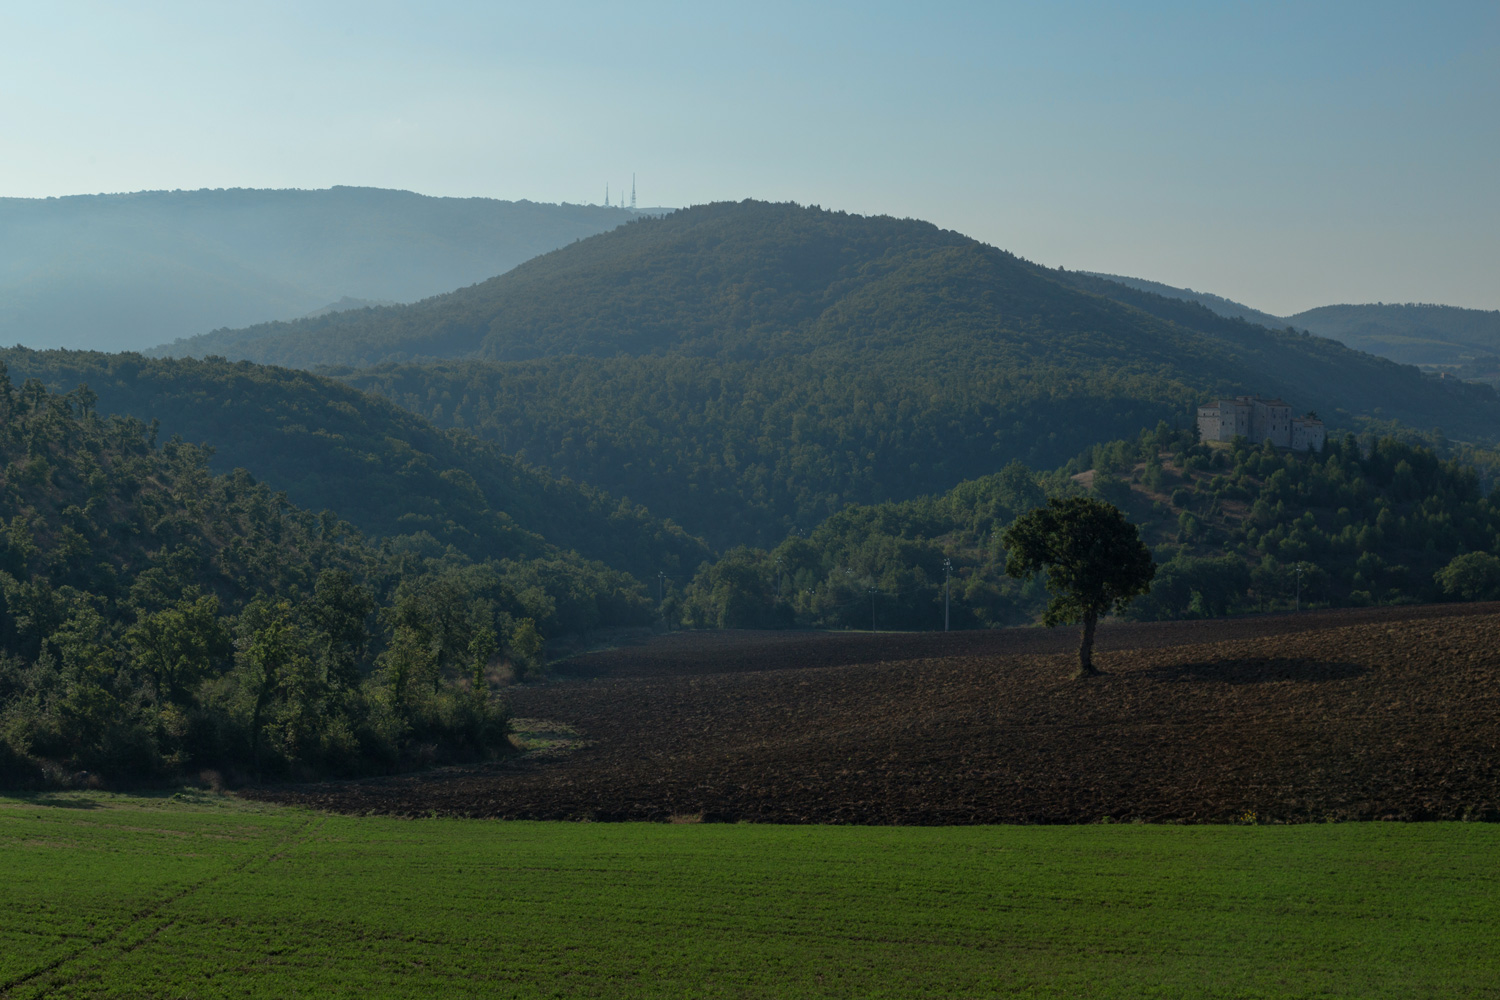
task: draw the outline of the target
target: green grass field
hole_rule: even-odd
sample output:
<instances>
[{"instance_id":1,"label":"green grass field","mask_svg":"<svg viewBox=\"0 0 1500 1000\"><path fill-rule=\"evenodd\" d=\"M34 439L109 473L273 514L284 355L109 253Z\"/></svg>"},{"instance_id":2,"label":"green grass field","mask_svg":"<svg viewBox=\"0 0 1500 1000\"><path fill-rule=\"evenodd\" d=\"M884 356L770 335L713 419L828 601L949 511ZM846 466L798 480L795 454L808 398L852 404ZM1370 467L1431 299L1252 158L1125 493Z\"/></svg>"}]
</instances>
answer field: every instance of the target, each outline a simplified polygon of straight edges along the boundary
<instances>
[{"instance_id":1,"label":"green grass field","mask_svg":"<svg viewBox=\"0 0 1500 1000\"><path fill-rule=\"evenodd\" d=\"M1500 827L1480 824L1193 827L840 828L737 825L614 825L352 818L255 805L197 792L156 799L72 792L0 801L0 997L85 996L907 997L1500 997Z\"/></svg>"}]
</instances>

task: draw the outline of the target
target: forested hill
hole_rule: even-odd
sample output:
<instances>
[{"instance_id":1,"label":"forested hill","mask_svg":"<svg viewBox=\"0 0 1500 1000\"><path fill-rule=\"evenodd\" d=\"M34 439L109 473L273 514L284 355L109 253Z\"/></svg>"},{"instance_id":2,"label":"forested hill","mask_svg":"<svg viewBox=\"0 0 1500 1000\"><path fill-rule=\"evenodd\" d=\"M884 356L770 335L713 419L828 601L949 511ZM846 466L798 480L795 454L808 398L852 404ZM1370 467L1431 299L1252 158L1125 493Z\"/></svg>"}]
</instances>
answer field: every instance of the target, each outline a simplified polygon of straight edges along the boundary
<instances>
[{"instance_id":1,"label":"forested hill","mask_svg":"<svg viewBox=\"0 0 1500 1000\"><path fill-rule=\"evenodd\" d=\"M1244 365L1218 344L1095 296L1081 295L1045 270L1004 252L920 221L861 217L787 205L748 202L702 206L632 224L547 254L490 281L409 306L352 312L208 335L179 344L178 351L305 367L323 364L358 366L414 359L522 360L570 354L600 358L674 355L732 361L795 357L907 373L936 374L973 370L976 365L1013 372L1038 365L1071 375L1081 369L1170 376L1233 377Z\"/></svg>"},{"instance_id":2,"label":"forested hill","mask_svg":"<svg viewBox=\"0 0 1500 1000\"><path fill-rule=\"evenodd\" d=\"M295 371L219 361L145 359L141 356L15 349L0 351L0 358L18 378L36 378L58 391L86 383L98 397L98 410L161 423L158 437L209 443L214 449L211 465L222 472L241 467L310 510L332 509L370 536L407 537L409 545L455 550L474 560L550 558L551 544L645 578L691 570L710 553L704 544L638 506L532 468L468 434L441 430L417 415L331 379Z\"/></svg>"},{"instance_id":3,"label":"forested hill","mask_svg":"<svg viewBox=\"0 0 1500 1000\"><path fill-rule=\"evenodd\" d=\"M337 186L328 190L229 190L163 191L40 199L0 199L0 343L116 350L140 349L219 328L303 316L345 298L411 302L499 274L536 255L617 226L635 214L619 208L511 202L480 198L433 198L402 191Z\"/></svg>"},{"instance_id":4,"label":"forested hill","mask_svg":"<svg viewBox=\"0 0 1500 1000\"><path fill-rule=\"evenodd\" d=\"M1338 425L1355 426L1364 415L1445 430L1454 437L1488 437L1500 423L1500 405L1489 390L1446 387L1412 369L1323 340L1220 317L1200 306L1042 267L926 223L749 202L700 207L625 226L541 257L489 282L410 306L342 314L199 339L193 349L298 365L345 363L341 376L445 425L466 428L526 460L641 503L722 547L749 542L770 545L798 526L807 529L844 506L918 496L987 474L1017 458L1039 468L1057 465L1095 442L1129 435L1162 419L1186 425L1196 402L1225 391L1278 394Z\"/></svg>"},{"instance_id":5,"label":"forested hill","mask_svg":"<svg viewBox=\"0 0 1500 1000\"><path fill-rule=\"evenodd\" d=\"M1152 400L1166 399L1165 382L1202 394L1229 388L1280 394L1320 412L1374 413L1459 435L1492 428L1500 406L1482 414L1415 371L1323 341L1224 320L1201 308L1168 315L1078 287L1070 277L921 221L861 217L796 206L749 202L703 206L630 224L544 255L490 281L409 306L365 310L194 338L183 350L302 367L324 364L356 367L414 359L520 360L571 355L599 358L677 356L729 362L802 359L829 373L847 368L983 385L991 395L1033 391L1074 394L1089 378L1140 377L1158 385Z\"/></svg>"}]
</instances>

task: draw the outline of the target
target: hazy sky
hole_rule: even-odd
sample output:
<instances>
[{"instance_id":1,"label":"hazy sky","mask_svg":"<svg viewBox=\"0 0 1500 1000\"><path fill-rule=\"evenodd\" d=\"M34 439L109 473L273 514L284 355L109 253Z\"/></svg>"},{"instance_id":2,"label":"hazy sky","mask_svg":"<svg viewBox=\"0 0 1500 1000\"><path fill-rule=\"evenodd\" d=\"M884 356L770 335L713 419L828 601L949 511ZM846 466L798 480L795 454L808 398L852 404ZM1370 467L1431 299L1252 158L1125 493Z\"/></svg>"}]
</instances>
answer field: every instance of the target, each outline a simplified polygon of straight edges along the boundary
<instances>
[{"instance_id":1,"label":"hazy sky","mask_svg":"<svg viewBox=\"0 0 1500 1000\"><path fill-rule=\"evenodd\" d=\"M1275 313L1340 301L1428 301L1500 309L1500 3L932 3L789 4L219 3L6 3L0 6L0 196L40 196L163 188L383 186L434 194L595 203L637 173L643 206L754 197L929 219L1046 264L1129 274L1219 293Z\"/></svg>"}]
</instances>

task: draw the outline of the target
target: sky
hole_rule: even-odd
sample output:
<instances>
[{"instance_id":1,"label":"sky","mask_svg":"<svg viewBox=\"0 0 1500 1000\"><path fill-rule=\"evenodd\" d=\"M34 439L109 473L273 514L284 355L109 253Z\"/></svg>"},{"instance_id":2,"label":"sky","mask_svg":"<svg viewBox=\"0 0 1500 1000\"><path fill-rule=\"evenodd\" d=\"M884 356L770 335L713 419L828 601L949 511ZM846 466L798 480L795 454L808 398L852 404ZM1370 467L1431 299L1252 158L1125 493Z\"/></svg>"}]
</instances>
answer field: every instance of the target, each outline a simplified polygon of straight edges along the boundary
<instances>
[{"instance_id":1,"label":"sky","mask_svg":"<svg viewBox=\"0 0 1500 1000\"><path fill-rule=\"evenodd\" d=\"M0 198L179 188L381 186L430 194L594 203L636 178L643 207L756 198L931 220L1045 265L1123 274L1213 292L1280 316L1335 302L1431 302L1500 309L1500 4L1340 2L758 3L315 3L24 3L0 2Z\"/></svg>"}]
</instances>

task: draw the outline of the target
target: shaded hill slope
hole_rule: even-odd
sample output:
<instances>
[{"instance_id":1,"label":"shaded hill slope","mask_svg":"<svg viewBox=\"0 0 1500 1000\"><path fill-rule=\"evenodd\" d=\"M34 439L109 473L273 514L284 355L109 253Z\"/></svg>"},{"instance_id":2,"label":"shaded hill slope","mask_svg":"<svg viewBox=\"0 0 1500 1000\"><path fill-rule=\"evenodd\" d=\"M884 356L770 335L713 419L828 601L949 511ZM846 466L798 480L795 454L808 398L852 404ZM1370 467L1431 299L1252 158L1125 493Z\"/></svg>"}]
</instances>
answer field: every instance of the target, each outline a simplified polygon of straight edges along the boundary
<instances>
[{"instance_id":1,"label":"shaded hill slope","mask_svg":"<svg viewBox=\"0 0 1500 1000\"><path fill-rule=\"evenodd\" d=\"M1152 280L1095 272L1079 272L1085 275L1122 285L1133 290L1196 303L1216 314L1228 318L1241 318L1249 322L1272 328L1280 328L1286 325L1285 318L1276 316L1221 296L1188 288L1180 288Z\"/></svg>"},{"instance_id":2,"label":"shaded hill slope","mask_svg":"<svg viewBox=\"0 0 1500 1000\"><path fill-rule=\"evenodd\" d=\"M351 384L386 396L443 426L462 427L529 462L665 513L718 548L748 543L772 546L791 531L810 529L846 504L922 495L994 471L1016 457L1036 467L1056 466L1094 442L1175 418L1181 423L1197 395L1182 384L1159 378L1092 373L1086 378L1053 380L1044 371L1029 385L1023 372L980 371L969 377L898 373L796 359L732 362L676 357L593 359L568 357L517 363L443 362L378 367L341 376Z\"/></svg>"},{"instance_id":3,"label":"shaded hill slope","mask_svg":"<svg viewBox=\"0 0 1500 1000\"><path fill-rule=\"evenodd\" d=\"M211 442L216 449L211 465L220 471L242 466L307 509L333 509L368 534L381 537L429 535L439 548L451 545L471 558L541 558L552 544L643 576L694 568L709 553L702 543L643 509L530 467L465 433L442 431L413 413L330 379L302 372L218 361L156 360L130 355L8 350L0 357L18 377L33 377L60 389L86 382L97 395L100 411L159 421L161 435Z\"/></svg>"},{"instance_id":4,"label":"shaded hill slope","mask_svg":"<svg viewBox=\"0 0 1500 1000\"><path fill-rule=\"evenodd\" d=\"M412 301L499 274L536 255L618 225L635 215L622 209L422 196L402 191L337 186L328 190L228 190L166 191L40 199L0 199L0 343L121 350L138 349L219 328L303 315L344 298Z\"/></svg>"}]
</instances>

